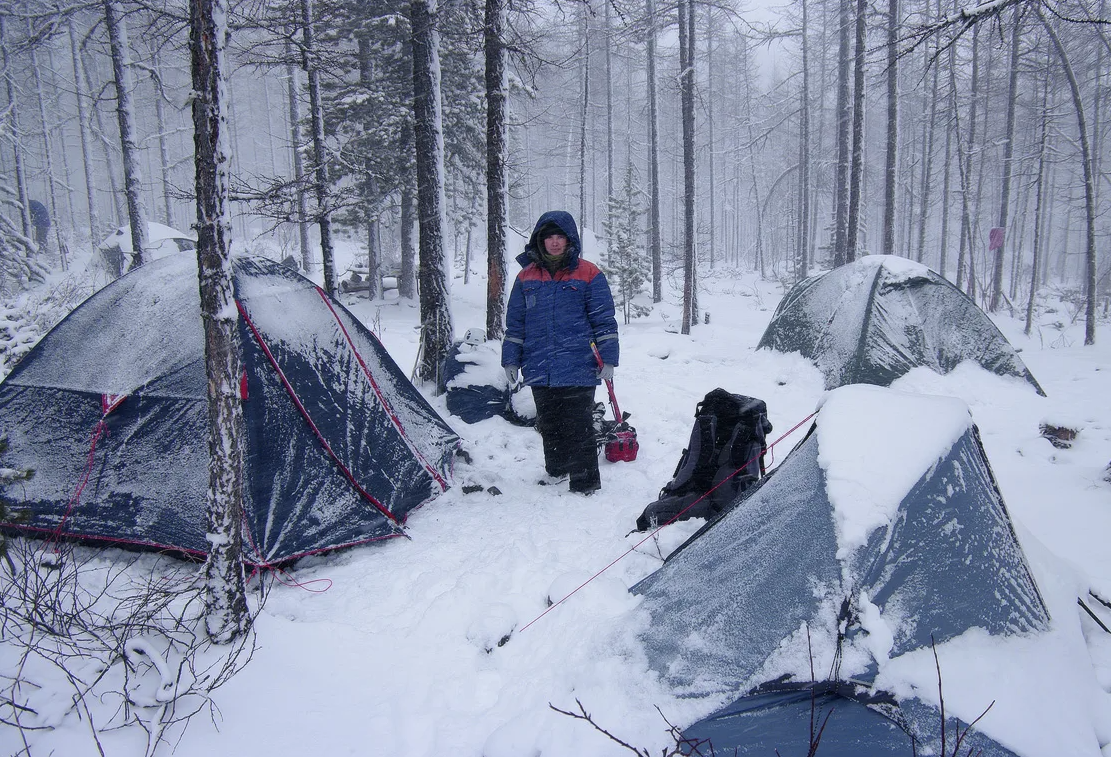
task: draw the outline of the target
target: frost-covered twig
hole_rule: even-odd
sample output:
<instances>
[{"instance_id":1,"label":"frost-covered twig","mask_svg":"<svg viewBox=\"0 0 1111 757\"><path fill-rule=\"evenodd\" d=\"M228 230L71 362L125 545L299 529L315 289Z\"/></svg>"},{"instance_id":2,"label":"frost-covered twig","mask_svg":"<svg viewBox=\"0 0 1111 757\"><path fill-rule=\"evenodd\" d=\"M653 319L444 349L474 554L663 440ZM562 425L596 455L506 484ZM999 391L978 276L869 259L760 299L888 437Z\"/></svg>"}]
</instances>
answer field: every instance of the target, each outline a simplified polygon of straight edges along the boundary
<instances>
[{"instance_id":1,"label":"frost-covered twig","mask_svg":"<svg viewBox=\"0 0 1111 757\"><path fill-rule=\"evenodd\" d=\"M211 695L249 662L256 647L252 633L230 646L214 646L205 633L203 619L203 587L196 566L164 557L64 546L45 546L40 542L14 541L11 580L0 585L0 625L2 641L13 653L5 656L14 662L0 669L0 707L11 709L12 717L0 718L0 730L13 727L32 747L34 731L57 728L76 709L99 750L99 735L107 731L138 726L146 732L148 757L175 736L179 739L193 716L207 710L215 721L219 711ZM68 697L58 686L70 689Z\"/></svg>"}]
</instances>

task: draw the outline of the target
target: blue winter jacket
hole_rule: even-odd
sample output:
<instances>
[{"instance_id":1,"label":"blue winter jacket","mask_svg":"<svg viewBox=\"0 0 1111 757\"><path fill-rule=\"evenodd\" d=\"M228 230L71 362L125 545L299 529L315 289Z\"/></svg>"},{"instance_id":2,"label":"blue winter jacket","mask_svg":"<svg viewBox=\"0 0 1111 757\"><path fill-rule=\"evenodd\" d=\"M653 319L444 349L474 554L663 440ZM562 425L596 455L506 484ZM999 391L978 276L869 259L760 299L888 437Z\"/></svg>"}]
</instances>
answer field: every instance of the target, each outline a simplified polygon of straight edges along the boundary
<instances>
[{"instance_id":1,"label":"blue winter jacket","mask_svg":"<svg viewBox=\"0 0 1111 757\"><path fill-rule=\"evenodd\" d=\"M544 386L592 386L600 383L597 363L589 344L595 342L604 362L616 366L619 359L618 330L613 299L606 277L592 262L580 259L581 245L574 218L566 211L550 211L540 217L522 254L516 260L524 267L515 280L509 298L501 362L503 366L521 366L525 384ZM540 262L538 232L547 223L555 223L568 237L567 264L552 276Z\"/></svg>"}]
</instances>

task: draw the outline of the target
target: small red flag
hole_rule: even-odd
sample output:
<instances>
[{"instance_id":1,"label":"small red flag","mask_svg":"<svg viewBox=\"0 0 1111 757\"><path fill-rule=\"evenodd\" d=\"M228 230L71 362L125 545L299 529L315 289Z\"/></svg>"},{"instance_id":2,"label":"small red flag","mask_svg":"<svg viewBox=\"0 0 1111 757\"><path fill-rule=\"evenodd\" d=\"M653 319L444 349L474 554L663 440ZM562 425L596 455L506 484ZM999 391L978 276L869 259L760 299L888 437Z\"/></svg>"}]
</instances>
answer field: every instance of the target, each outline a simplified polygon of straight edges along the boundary
<instances>
[{"instance_id":1,"label":"small red flag","mask_svg":"<svg viewBox=\"0 0 1111 757\"><path fill-rule=\"evenodd\" d=\"M1002 248L1004 243L1004 228L1000 227L994 227L990 230L989 237L989 251L993 251Z\"/></svg>"}]
</instances>

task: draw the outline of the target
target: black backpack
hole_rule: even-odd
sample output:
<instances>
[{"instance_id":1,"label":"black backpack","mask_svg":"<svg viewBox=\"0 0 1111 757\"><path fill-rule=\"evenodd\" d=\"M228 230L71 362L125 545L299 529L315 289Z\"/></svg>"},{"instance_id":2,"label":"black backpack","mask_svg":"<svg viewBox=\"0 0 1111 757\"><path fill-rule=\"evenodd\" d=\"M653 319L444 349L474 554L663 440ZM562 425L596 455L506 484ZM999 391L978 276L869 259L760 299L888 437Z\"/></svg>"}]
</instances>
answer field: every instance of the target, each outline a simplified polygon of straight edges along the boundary
<instances>
[{"instance_id":1,"label":"black backpack","mask_svg":"<svg viewBox=\"0 0 1111 757\"><path fill-rule=\"evenodd\" d=\"M708 393L697 406L689 444L684 450L671 480L662 489L658 500L648 505L637 521L637 530L643 531L660 524L695 517L710 518L729 508L739 497L765 474L766 436L772 429L764 401L717 388Z\"/></svg>"}]
</instances>

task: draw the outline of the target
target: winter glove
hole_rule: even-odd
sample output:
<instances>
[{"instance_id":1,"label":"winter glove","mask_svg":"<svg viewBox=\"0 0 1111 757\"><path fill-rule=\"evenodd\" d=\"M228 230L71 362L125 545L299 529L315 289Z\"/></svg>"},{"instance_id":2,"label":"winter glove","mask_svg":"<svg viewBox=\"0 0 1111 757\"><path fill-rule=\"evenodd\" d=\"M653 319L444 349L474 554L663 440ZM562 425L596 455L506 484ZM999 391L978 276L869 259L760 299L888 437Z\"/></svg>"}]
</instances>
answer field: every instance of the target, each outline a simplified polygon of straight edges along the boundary
<instances>
[{"instance_id":1,"label":"winter glove","mask_svg":"<svg viewBox=\"0 0 1111 757\"><path fill-rule=\"evenodd\" d=\"M614 374L614 366L610 364L603 364L599 371L599 378L605 381L612 381Z\"/></svg>"},{"instance_id":2,"label":"winter glove","mask_svg":"<svg viewBox=\"0 0 1111 757\"><path fill-rule=\"evenodd\" d=\"M516 384L518 380L520 370L518 366L512 365L504 366L505 375L511 387Z\"/></svg>"}]
</instances>

